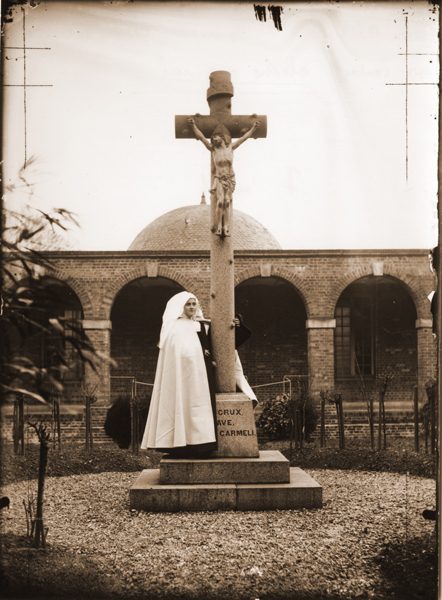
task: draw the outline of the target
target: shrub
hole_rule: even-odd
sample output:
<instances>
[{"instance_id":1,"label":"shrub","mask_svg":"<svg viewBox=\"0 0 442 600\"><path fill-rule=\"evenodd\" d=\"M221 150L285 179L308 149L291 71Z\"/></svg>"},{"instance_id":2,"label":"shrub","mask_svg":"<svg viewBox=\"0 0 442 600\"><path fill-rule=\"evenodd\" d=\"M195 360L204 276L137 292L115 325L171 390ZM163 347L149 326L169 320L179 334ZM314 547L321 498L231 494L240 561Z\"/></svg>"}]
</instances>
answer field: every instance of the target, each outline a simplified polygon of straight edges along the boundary
<instances>
[{"instance_id":1,"label":"shrub","mask_svg":"<svg viewBox=\"0 0 442 600\"><path fill-rule=\"evenodd\" d=\"M131 443L131 424L130 397L120 396L115 401L108 409L104 425L105 432L121 449L128 449ZM144 397L138 399L137 407L138 413L138 437L140 442L142 437L146 423L149 405L149 400Z\"/></svg>"},{"instance_id":2,"label":"shrub","mask_svg":"<svg viewBox=\"0 0 442 600\"><path fill-rule=\"evenodd\" d=\"M272 439L286 439L290 437L295 411L298 411L298 416L301 420L301 425L304 439L309 441L311 434L315 431L318 418L316 407L313 401L308 396L306 399L290 400L286 394L282 394L271 400L267 400L264 404L263 410L257 422L257 426L267 435Z\"/></svg>"}]
</instances>

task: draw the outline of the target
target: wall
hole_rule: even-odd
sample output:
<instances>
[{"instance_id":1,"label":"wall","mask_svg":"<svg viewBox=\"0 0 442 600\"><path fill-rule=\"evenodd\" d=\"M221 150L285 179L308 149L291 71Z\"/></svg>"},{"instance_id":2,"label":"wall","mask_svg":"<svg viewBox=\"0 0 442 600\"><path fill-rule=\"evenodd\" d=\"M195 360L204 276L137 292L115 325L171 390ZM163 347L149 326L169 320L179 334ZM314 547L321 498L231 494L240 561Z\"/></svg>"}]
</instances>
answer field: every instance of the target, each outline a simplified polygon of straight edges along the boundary
<instances>
[{"instance_id":1,"label":"wall","mask_svg":"<svg viewBox=\"0 0 442 600\"><path fill-rule=\"evenodd\" d=\"M391 385L392 399L408 403L413 385L419 381L422 402L423 384L428 377L435 374L435 349L431 331L430 304L426 296L435 286L425 250L298 251L272 250L268 251L239 251L235 256L237 307L249 314L253 337L239 350L245 372L252 385L278 381L285 374L307 375L316 381L315 395L322 385L333 386L333 322L336 304L343 291L355 281L368 276L389 276L399 283L413 305L420 328L409 332L409 341L397 339L398 347L386 333L378 332L378 360L397 366L400 375ZM111 371L103 371L100 383L100 401L103 405L110 401L109 376L133 376L152 384L156 360L156 344L162 307L167 297L183 288L193 291L199 298L208 317L210 278L209 252L137 252L59 252L47 253L54 266L51 276L66 282L73 290L81 303L84 319L99 328L93 330L105 350L109 344L120 365ZM350 402L360 400L357 380L338 382L337 387ZM129 385L123 380L113 380L114 396ZM327 323L328 329L306 329L306 321ZM106 334L107 322L113 328Z\"/></svg>"}]
</instances>

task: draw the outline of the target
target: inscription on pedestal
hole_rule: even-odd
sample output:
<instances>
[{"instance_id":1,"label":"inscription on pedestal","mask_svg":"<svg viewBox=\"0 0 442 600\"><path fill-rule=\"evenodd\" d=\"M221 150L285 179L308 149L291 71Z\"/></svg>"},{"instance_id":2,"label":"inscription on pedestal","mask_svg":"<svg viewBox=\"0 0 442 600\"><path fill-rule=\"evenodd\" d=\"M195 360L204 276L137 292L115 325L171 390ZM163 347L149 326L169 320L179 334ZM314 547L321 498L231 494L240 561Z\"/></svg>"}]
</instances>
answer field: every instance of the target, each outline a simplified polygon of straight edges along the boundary
<instances>
[{"instance_id":1,"label":"inscription on pedestal","mask_svg":"<svg viewBox=\"0 0 442 600\"><path fill-rule=\"evenodd\" d=\"M238 429L239 424L238 418L242 420L243 414L243 409L239 408L231 409L217 409L217 425L220 436L227 437L241 437L256 436L256 429Z\"/></svg>"},{"instance_id":2,"label":"inscription on pedestal","mask_svg":"<svg viewBox=\"0 0 442 600\"><path fill-rule=\"evenodd\" d=\"M252 402L245 394L234 394L217 394L216 399L216 416L217 426L218 448L216 455L220 457L258 457L259 453Z\"/></svg>"}]
</instances>

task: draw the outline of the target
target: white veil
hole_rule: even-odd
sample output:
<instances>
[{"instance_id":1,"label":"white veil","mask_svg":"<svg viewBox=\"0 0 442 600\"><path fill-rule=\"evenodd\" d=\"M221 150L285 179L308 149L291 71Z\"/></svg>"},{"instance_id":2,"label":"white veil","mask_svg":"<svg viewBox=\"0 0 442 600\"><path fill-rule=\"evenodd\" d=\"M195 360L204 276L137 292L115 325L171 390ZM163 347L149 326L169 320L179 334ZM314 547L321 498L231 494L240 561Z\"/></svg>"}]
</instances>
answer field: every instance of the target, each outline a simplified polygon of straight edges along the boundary
<instances>
[{"instance_id":1,"label":"white veil","mask_svg":"<svg viewBox=\"0 0 442 600\"><path fill-rule=\"evenodd\" d=\"M187 291L183 291L176 294L169 299L162 317L162 325L158 347L163 348L165 342L172 328L175 321L183 314L184 306L190 298L195 298L198 304L196 313L196 317L200 319L204 318L198 300L195 295Z\"/></svg>"}]
</instances>

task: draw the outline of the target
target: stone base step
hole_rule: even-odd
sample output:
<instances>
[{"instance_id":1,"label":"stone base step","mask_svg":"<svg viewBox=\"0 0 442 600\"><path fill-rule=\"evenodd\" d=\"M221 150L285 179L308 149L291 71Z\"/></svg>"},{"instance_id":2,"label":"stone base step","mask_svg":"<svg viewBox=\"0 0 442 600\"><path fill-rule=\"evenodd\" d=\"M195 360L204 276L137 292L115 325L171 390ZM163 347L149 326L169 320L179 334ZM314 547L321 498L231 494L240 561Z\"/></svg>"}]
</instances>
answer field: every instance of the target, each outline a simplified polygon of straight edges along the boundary
<instances>
[{"instance_id":1,"label":"stone base step","mask_svg":"<svg viewBox=\"0 0 442 600\"><path fill-rule=\"evenodd\" d=\"M200 459L176 459L165 457L160 461L160 484L192 484L243 483L289 483L290 479L289 461L277 450L259 451L259 458L233 458L229 457Z\"/></svg>"},{"instance_id":2,"label":"stone base step","mask_svg":"<svg viewBox=\"0 0 442 600\"><path fill-rule=\"evenodd\" d=\"M176 485L160 484L160 478L159 469L151 469L143 470L129 491L130 508L134 509L157 512L236 510L280 510L322 507L322 488L319 483L298 467L290 468L290 481L286 483L248 484L216 484Z\"/></svg>"}]
</instances>

